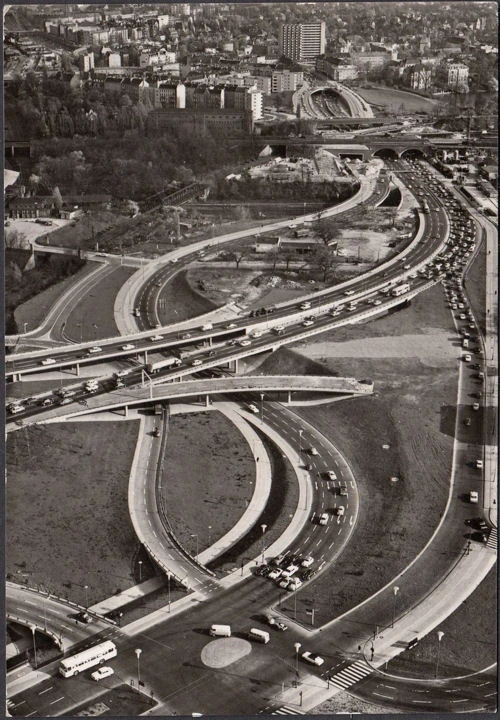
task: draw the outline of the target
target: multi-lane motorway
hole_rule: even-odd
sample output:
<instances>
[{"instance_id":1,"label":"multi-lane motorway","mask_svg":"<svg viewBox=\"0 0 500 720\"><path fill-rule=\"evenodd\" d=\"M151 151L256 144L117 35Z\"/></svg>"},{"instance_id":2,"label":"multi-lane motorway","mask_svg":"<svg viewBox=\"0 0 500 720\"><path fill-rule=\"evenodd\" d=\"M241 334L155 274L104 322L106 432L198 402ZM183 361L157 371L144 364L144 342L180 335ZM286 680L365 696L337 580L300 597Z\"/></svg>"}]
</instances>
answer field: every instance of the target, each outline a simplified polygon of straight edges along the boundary
<instances>
[{"instance_id":1,"label":"multi-lane motorway","mask_svg":"<svg viewBox=\"0 0 500 720\"><path fill-rule=\"evenodd\" d=\"M266 577L246 579L227 587L211 579L204 602L177 616L175 624L165 620L131 638L113 629L113 637L120 649L114 662L115 675L109 684L128 683L137 673L136 647L142 650L142 680L164 714L249 714L278 707L299 676L302 688L319 692L329 685L328 676L357 678L370 699L389 697L388 681L372 678L370 666L365 673L349 669L364 658L356 653L366 645L366 627L390 620L391 589L386 587L346 617L312 634L290 620L287 632L273 631L270 645L251 645L245 638L249 627L267 628L262 612L272 606L279 611L280 596L287 593ZM454 467L447 510L428 547L397 580L404 589L401 610L418 623L417 604L449 570L450 557L460 557L471 512L467 494L481 476L469 451L479 443L477 434L481 418L484 358L481 354L478 327L466 304L459 279L474 253L474 225L456 205L452 195L432 182L424 169L401 162L392 164L392 172L406 173L404 178L411 191L428 205L429 213L422 214L422 238L402 259L355 283L354 294L347 296L344 289L328 291L309 299L310 307L290 306L277 308L263 320L248 317L234 321L234 328L216 324L206 331L191 332L190 339L161 329L162 340L124 339L102 343L102 350L84 358L89 363L98 358L134 357L155 345L175 353L189 352L189 366L171 373L192 373L194 360L201 359L198 370L268 347L294 341L308 333L322 332L345 318L350 322L368 311L379 312L388 301L380 291L408 280L413 291L431 282L444 281L449 302L457 323L457 337L471 341L469 361L465 352L459 362L459 390ZM330 572L329 564L346 542L357 510L356 484L322 437L304 432L304 426L278 405L266 406L266 422L286 440L295 445L300 431L303 440L304 462L310 466L312 494L307 505L308 518L290 546L290 554L312 555L323 573ZM465 710L482 695L484 685L472 680L466 686L431 689L432 697L411 698L419 689L400 679L392 684L395 706L429 710L453 710L455 700ZM51 678L47 695L57 694L57 713L66 712L78 705L77 697L88 699L99 694L83 680ZM18 714L44 713L45 687L37 687L15 700L24 703ZM465 560L475 571L465 577L456 592L467 592L488 568L490 561L484 554ZM209 641L207 631L213 621L232 624L234 639ZM305 650L319 653L325 662L316 669L299 659L296 642ZM43 354L19 356L11 373L31 369ZM76 354L62 352L55 365L75 364ZM225 641L227 662L223 662L217 649ZM254 337L256 325L263 324L263 335ZM345 305L357 300L357 308L351 312ZM152 282L160 290L166 276ZM343 304L342 316L329 313ZM325 525L318 520L325 511L329 517ZM456 692L467 695L464 706ZM469 399L477 395L478 410ZM439 545L440 553L435 554L432 543ZM134 341L135 348L121 348ZM85 400L84 393L72 400ZM341 500L344 512L337 513ZM346 495L339 493L345 483Z\"/></svg>"}]
</instances>

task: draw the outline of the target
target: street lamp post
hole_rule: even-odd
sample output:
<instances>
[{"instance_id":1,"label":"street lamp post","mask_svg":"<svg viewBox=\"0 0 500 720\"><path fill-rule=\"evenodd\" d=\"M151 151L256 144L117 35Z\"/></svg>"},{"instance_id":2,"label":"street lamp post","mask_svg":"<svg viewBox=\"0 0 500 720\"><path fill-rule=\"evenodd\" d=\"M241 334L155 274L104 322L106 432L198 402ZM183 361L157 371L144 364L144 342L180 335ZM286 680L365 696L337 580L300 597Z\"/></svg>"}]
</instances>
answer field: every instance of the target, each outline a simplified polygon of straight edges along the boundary
<instances>
[{"instance_id":1,"label":"street lamp post","mask_svg":"<svg viewBox=\"0 0 500 720\"><path fill-rule=\"evenodd\" d=\"M85 595L85 606L87 609L89 604L88 601L88 585L86 584L84 585Z\"/></svg>"},{"instance_id":2,"label":"street lamp post","mask_svg":"<svg viewBox=\"0 0 500 720\"><path fill-rule=\"evenodd\" d=\"M143 582L142 581L142 560L140 560L138 561L139 571L139 583Z\"/></svg>"},{"instance_id":3,"label":"street lamp post","mask_svg":"<svg viewBox=\"0 0 500 720\"><path fill-rule=\"evenodd\" d=\"M261 402L261 422L263 422L263 405L264 393L261 392L260 394Z\"/></svg>"},{"instance_id":4,"label":"street lamp post","mask_svg":"<svg viewBox=\"0 0 500 720\"><path fill-rule=\"evenodd\" d=\"M437 634L438 642L437 652L436 663L435 676L437 679L438 675L439 666L440 654L440 648L442 639L444 635L444 632L438 630Z\"/></svg>"},{"instance_id":5,"label":"street lamp post","mask_svg":"<svg viewBox=\"0 0 500 720\"><path fill-rule=\"evenodd\" d=\"M297 679L299 676L299 670L298 665L299 651L301 647L301 643L297 642L293 644L296 652L296 673Z\"/></svg>"},{"instance_id":6,"label":"street lamp post","mask_svg":"<svg viewBox=\"0 0 500 720\"><path fill-rule=\"evenodd\" d=\"M265 539L264 539L266 528L267 530L267 525L265 524L261 524L262 536L262 564L266 563L265 562Z\"/></svg>"},{"instance_id":7,"label":"street lamp post","mask_svg":"<svg viewBox=\"0 0 500 720\"><path fill-rule=\"evenodd\" d=\"M190 534L190 537L192 537L196 538L196 552L195 559L197 563L198 561L198 554L199 556L198 547L198 535L196 534Z\"/></svg>"},{"instance_id":8,"label":"street lamp post","mask_svg":"<svg viewBox=\"0 0 500 720\"><path fill-rule=\"evenodd\" d=\"M211 532L212 526L209 525L208 528L208 545L210 548L211 542Z\"/></svg>"},{"instance_id":9,"label":"street lamp post","mask_svg":"<svg viewBox=\"0 0 500 720\"><path fill-rule=\"evenodd\" d=\"M36 627L35 625L30 625L30 628L32 632L33 638L34 657L34 661L35 669L37 668L37 658L36 643L35 639Z\"/></svg>"},{"instance_id":10,"label":"street lamp post","mask_svg":"<svg viewBox=\"0 0 500 720\"><path fill-rule=\"evenodd\" d=\"M23 325L24 327L23 334L26 334L27 330L28 322L24 322Z\"/></svg>"},{"instance_id":11,"label":"street lamp post","mask_svg":"<svg viewBox=\"0 0 500 720\"><path fill-rule=\"evenodd\" d=\"M298 434L299 432L299 455L301 458L302 448L302 439L303 429L299 429Z\"/></svg>"},{"instance_id":12,"label":"street lamp post","mask_svg":"<svg viewBox=\"0 0 500 720\"><path fill-rule=\"evenodd\" d=\"M395 619L396 605L396 598L399 591L399 587L394 585L393 590L393 608L392 621L391 628L395 627L394 626Z\"/></svg>"},{"instance_id":13,"label":"street lamp post","mask_svg":"<svg viewBox=\"0 0 500 720\"><path fill-rule=\"evenodd\" d=\"M138 648L134 650L137 658L137 679L138 685L139 687L141 683L140 676L140 658L142 651L142 650Z\"/></svg>"},{"instance_id":14,"label":"street lamp post","mask_svg":"<svg viewBox=\"0 0 500 720\"><path fill-rule=\"evenodd\" d=\"M170 573L167 573L167 577L168 597L168 602L169 614L171 611L171 606L170 587Z\"/></svg>"}]
</instances>

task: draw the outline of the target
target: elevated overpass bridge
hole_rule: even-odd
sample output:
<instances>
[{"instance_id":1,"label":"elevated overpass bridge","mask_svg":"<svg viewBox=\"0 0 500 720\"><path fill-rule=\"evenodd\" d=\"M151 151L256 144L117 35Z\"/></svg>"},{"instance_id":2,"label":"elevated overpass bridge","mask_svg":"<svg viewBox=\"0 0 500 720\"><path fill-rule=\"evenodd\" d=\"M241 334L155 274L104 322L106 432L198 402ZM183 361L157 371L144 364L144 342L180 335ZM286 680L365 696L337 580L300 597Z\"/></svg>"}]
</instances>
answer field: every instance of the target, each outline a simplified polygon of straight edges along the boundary
<instances>
[{"instance_id":1,"label":"elevated overpass bridge","mask_svg":"<svg viewBox=\"0 0 500 720\"><path fill-rule=\"evenodd\" d=\"M372 136L362 135L351 137L330 138L317 135L299 137L269 136L253 136L252 141L255 145L264 147L266 146L284 148L287 154L293 154L304 148L322 147L326 149L331 149L337 154L348 157L361 157L365 160L375 157L387 157L400 158L409 152L416 152L424 157L438 149L464 149L464 142L459 140L452 144L443 141L438 138L416 136L408 134L407 136L391 137ZM317 121L322 123L327 121Z\"/></svg>"},{"instance_id":2,"label":"elevated overpass bridge","mask_svg":"<svg viewBox=\"0 0 500 720\"><path fill-rule=\"evenodd\" d=\"M127 415L129 409L164 402L196 398L203 398L208 405L210 396L232 393L244 396L253 393L268 393L288 403L292 402L295 393L341 396L348 395L368 395L373 393L373 381L360 381L351 377L305 376L256 376L248 375L235 377L225 376L156 384L151 382L143 387L126 387L100 395L88 397L85 405L62 406L50 408L32 418L35 423L41 422L67 420L105 411L114 412L122 411ZM15 429L14 425L10 424L9 430Z\"/></svg>"}]
</instances>

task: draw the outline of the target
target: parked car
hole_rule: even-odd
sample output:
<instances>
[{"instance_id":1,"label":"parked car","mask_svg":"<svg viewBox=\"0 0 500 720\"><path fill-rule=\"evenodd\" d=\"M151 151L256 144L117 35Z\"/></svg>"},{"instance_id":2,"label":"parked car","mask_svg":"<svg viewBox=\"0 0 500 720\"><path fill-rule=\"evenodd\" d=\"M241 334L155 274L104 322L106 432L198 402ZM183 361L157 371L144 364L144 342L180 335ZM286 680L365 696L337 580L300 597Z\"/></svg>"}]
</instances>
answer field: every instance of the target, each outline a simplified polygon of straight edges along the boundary
<instances>
[{"instance_id":1,"label":"parked car","mask_svg":"<svg viewBox=\"0 0 500 720\"><path fill-rule=\"evenodd\" d=\"M267 620L268 625L279 631L284 631L288 629L288 626L284 623L273 617L268 617Z\"/></svg>"},{"instance_id":2,"label":"parked car","mask_svg":"<svg viewBox=\"0 0 500 720\"><path fill-rule=\"evenodd\" d=\"M337 477L334 471L331 470L326 472L326 475L329 480L336 480L337 478Z\"/></svg>"},{"instance_id":3,"label":"parked car","mask_svg":"<svg viewBox=\"0 0 500 720\"><path fill-rule=\"evenodd\" d=\"M313 564L314 560L315 559L311 556L308 556L302 560L301 565L301 566L305 568L309 567Z\"/></svg>"}]
</instances>

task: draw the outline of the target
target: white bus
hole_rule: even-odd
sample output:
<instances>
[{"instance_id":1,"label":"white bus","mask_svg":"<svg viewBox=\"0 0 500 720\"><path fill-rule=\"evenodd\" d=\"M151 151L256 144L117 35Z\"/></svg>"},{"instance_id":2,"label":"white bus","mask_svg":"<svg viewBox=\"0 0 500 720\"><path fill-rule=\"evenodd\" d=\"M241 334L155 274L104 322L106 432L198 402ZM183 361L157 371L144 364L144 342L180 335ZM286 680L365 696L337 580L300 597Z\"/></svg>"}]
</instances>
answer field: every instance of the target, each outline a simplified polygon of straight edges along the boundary
<instances>
[{"instance_id":1,"label":"white bus","mask_svg":"<svg viewBox=\"0 0 500 720\"><path fill-rule=\"evenodd\" d=\"M64 677L72 677L82 671L109 660L117 655L117 649L114 643L110 641L106 641L101 643L62 660L59 667L60 674Z\"/></svg>"},{"instance_id":2,"label":"white bus","mask_svg":"<svg viewBox=\"0 0 500 720\"><path fill-rule=\"evenodd\" d=\"M409 291L411 286L407 283L404 284L399 286L392 289L391 294L393 296L398 296L403 294Z\"/></svg>"}]
</instances>

